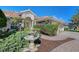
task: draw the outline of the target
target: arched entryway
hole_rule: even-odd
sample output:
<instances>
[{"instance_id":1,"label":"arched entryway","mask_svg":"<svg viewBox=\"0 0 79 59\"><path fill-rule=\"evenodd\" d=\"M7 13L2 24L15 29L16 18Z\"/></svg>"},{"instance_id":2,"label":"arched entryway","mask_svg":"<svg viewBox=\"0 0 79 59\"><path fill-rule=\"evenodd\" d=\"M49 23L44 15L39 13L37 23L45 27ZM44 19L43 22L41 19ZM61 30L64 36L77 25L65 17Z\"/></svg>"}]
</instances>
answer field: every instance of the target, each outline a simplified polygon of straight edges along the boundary
<instances>
[{"instance_id":1,"label":"arched entryway","mask_svg":"<svg viewBox=\"0 0 79 59\"><path fill-rule=\"evenodd\" d=\"M27 28L31 28L32 24L32 19L30 17L26 17L24 20L24 27Z\"/></svg>"},{"instance_id":2,"label":"arched entryway","mask_svg":"<svg viewBox=\"0 0 79 59\"><path fill-rule=\"evenodd\" d=\"M34 23L34 15L26 13L23 13L21 17L24 19L24 27L27 28L33 29L33 25L37 24L36 23L35 21Z\"/></svg>"}]
</instances>

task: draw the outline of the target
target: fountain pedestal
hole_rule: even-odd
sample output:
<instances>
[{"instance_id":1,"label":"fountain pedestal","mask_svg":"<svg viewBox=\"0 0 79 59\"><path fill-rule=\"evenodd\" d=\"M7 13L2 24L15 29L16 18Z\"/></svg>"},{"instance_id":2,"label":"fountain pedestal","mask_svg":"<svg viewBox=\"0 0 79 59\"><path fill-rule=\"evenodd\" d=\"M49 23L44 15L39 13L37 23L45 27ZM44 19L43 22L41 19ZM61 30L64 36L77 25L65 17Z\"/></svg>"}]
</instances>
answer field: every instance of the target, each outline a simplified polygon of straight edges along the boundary
<instances>
[{"instance_id":1,"label":"fountain pedestal","mask_svg":"<svg viewBox=\"0 0 79 59\"><path fill-rule=\"evenodd\" d=\"M34 44L34 40L38 39L39 37L40 36L35 37L33 34L29 34L31 35L27 35L27 36L23 38L25 39L29 41L30 41L29 48L26 49L26 51L34 52L38 50L38 47Z\"/></svg>"}]
</instances>

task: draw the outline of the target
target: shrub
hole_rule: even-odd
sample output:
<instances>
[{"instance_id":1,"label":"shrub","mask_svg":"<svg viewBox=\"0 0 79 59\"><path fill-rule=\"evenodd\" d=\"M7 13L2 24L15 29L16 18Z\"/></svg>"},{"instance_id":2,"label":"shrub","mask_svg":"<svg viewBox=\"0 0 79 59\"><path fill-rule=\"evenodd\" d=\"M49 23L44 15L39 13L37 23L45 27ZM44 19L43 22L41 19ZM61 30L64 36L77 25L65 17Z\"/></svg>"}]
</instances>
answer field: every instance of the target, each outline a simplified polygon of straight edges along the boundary
<instances>
[{"instance_id":1,"label":"shrub","mask_svg":"<svg viewBox=\"0 0 79 59\"><path fill-rule=\"evenodd\" d=\"M26 35L27 35L26 32L22 31L21 32L17 32L13 34L8 37L3 39L4 40L0 39L1 40L0 45L0 52L18 52L23 50L21 49L28 47L29 42L26 40L22 38Z\"/></svg>"},{"instance_id":2,"label":"shrub","mask_svg":"<svg viewBox=\"0 0 79 59\"><path fill-rule=\"evenodd\" d=\"M0 38L4 38L7 37L12 34L16 32L15 28L14 30L2 32L1 30L0 33Z\"/></svg>"},{"instance_id":3,"label":"shrub","mask_svg":"<svg viewBox=\"0 0 79 59\"><path fill-rule=\"evenodd\" d=\"M75 32L79 32L79 30L71 30L69 31Z\"/></svg>"},{"instance_id":4,"label":"shrub","mask_svg":"<svg viewBox=\"0 0 79 59\"><path fill-rule=\"evenodd\" d=\"M34 30L35 30L40 32L42 27L44 26L36 25L34 26Z\"/></svg>"},{"instance_id":5,"label":"shrub","mask_svg":"<svg viewBox=\"0 0 79 59\"><path fill-rule=\"evenodd\" d=\"M69 28L64 28L65 31L69 31Z\"/></svg>"},{"instance_id":6,"label":"shrub","mask_svg":"<svg viewBox=\"0 0 79 59\"><path fill-rule=\"evenodd\" d=\"M41 30L42 33L52 36L52 35L56 35L58 27L58 25L50 24L46 24L48 25L44 25Z\"/></svg>"},{"instance_id":7,"label":"shrub","mask_svg":"<svg viewBox=\"0 0 79 59\"><path fill-rule=\"evenodd\" d=\"M79 29L75 30L78 32L79 32Z\"/></svg>"}]
</instances>

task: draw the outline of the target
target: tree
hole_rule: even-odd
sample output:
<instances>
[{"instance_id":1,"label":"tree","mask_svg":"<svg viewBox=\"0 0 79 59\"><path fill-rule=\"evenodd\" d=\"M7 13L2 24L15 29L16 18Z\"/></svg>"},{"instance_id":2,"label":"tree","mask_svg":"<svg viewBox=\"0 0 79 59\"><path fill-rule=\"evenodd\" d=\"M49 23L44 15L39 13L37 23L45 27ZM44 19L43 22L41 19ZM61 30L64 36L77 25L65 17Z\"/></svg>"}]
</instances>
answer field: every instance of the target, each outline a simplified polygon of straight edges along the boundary
<instances>
[{"instance_id":1,"label":"tree","mask_svg":"<svg viewBox=\"0 0 79 59\"><path fill-rule=\"evenodd\" d=\"M75 30L77 29L78 26L79 28L79 10L77 10L75 14L76 15L73 15L71 19L71 23L68 25L71 27Z\"/></svg>"},{"instance_id":2,"label":"tree","mask_svg":"<svg viewBox=\"0 0 79 59\"><path fill-rule=\"evenodd\" d=\"M75 23L79 22L79 13L74 15L73 14L72 21L74 23Z\"/></svg>"},{"instance_id":3,"label":"tree","mask_svg":"<svg viewBox=\"0 0 79 59\"><path fill-rule=\"evenodd\" d=\"M2 10L0 8L0 28L5 27L7 23L7 19Z\"/></svg>"}]
</instances>

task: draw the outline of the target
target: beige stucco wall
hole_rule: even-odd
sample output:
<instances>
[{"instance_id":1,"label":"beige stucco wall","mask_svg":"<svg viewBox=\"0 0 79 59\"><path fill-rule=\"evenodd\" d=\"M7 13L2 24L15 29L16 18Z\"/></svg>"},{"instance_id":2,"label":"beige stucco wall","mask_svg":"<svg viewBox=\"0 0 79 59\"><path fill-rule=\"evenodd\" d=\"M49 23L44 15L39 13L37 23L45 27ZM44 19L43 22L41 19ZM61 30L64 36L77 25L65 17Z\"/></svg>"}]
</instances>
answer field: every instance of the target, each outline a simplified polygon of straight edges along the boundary
<instances>
[{"instance_id":1,"label":"beige stucco wall","mask_svg":"<svg viewBox=\"0 0 79 59\"><path fill-rule=\"evenodd\" d=\"M36 24L34 20L35 19L33 14L25 12L21 15L21 18L26 19L24 18L30 17L31 18L30 21L31 19L31 24L29 24L31 29L33 29L33 25L35 25Z\"/></svg>"}]
</instances>

